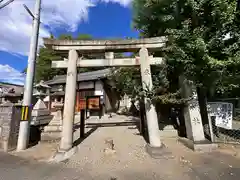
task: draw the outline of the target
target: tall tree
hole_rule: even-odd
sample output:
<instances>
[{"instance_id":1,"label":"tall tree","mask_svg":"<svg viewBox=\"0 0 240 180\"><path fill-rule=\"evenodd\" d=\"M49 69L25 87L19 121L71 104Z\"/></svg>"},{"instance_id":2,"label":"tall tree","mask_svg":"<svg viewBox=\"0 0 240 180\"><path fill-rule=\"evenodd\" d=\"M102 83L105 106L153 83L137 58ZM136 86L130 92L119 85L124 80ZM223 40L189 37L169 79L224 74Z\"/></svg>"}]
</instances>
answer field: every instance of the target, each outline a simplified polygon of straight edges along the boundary
<instances>
[{"instance_id":1,"label":"tall tree","mask_svg":"<svg viewBox=\"0 0 240 180\"><path fill-rule=\"evenodd\" d=\"M212 88L214 86L219 86L222 79L222 75L228 75L226 69L239 62L239 57L234 54L234 50L228 51L234 47L236 47L235 52L239 52L239 37L236 39L236 30L233 30L234 27L239 30L239 23L236 23L236 0L161 0L157 1L141 0L134 0L133 6L134 12L134 27L140 30L143 37L161 36L165 36L169 39L165 51L165 56L167 60L169 71L177 76L180 74L184 74L188 79L193 80L195 84L199 87L206 89ZM230 43L226 43L229 41L233 41Z\"/></svg>"},{"instance_id":2,"label":"tall tree","mask_svg":"<svg viewBox=\"0 0 240 180\"><path fill-rule=\"evenodd\" d=\"M59 75L66 74L66 70L64 69L52 69L51 66L52 61L61 60L61 56L57 55L53 50L45 48L46 47L41 47L39 51L39 55L37 59L36 66L35 81L38 82L42 80L46 81L52 79L54 76Z\"/></svg>"}]
</instances>

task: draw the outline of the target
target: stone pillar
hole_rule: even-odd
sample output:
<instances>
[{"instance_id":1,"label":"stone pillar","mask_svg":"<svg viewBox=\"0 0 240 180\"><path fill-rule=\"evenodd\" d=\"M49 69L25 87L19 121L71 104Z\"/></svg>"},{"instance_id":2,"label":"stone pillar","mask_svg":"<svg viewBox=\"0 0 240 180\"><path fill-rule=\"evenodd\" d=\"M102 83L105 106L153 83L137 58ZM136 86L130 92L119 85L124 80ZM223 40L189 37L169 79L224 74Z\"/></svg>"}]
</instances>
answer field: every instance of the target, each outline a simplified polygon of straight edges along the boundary
<instances>
[{"instance_id":1,"label":"stone pillar","mask_svg":"<svg viewBox=\"0 0 240 180\"><path fill-rule=\"evenodd\" d=\"M187 138L195 142L205 141L205 139L202 121L200 111L198 100L198 98L196 90L193 85L191 85L190 81L188 81L185 77L181 76L180 75L179 81L181 88L181 93L183 98L192 98L188 103L187 107L184 108L184 115L185 123L187 134Z\"/></svg>"},{"instance_id":2,"label":"stone pillar","mask_svg":"<svg viewBox=\"0 0 240 180\"><path fill-rule=\"evenodd\" d=\"M147 98L144 99L145 103L146 115L148 130L150 145L150 146L155 147L161 147L162 145L160 138L159 129L158 119L155 107L151 102L151 100ZM152 89L153 86L151 74L151 70L149 62L148 50L147 49L143 47L140 51L139 54L140 56L141 72L142 83L143 89L149 88L147 89Z\"/></svg>"},{"instance_id":3,"label":"stone pillar","mask_svg":"<svg viewBox=\"0 0 240 180\"><path fill-rule=\"evenodd\" d=\"M49 111L51 111L51 94L50 89L47 89L47 93L49 97L48 108Z\"/></svg>"},{"instance_id":4,"label":"stone pillar","mask_svg":"<svg viewBox=\"0 0 240 180\"><path fill-rule=\"evenodd\" d=\"M63 117L63 121L62 134L60 146L60 151L67 151L71 149L73 144L73 125L75 114L75 105L76 95L77 75L77 64L78 54L76 50L70 50L69 53L68 64L67 75L65 93L64 108Z\"/></svg>"}]
</instances>

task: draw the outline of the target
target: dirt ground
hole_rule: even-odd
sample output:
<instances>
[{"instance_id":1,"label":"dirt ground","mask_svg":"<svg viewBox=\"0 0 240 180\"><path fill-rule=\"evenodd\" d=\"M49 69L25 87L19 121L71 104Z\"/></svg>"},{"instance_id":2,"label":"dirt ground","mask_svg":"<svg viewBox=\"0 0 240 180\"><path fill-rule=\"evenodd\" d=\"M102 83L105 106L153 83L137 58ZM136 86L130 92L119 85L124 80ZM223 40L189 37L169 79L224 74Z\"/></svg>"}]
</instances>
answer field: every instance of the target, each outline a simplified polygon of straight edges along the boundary
<instances>
[{"instance_id":1,"label":"dirt ground","mask_svg":"<svg viewBox=\"0 0 240 180\"><path fill-rule=\"evenodd\" d=\"M78 152L69 159L68 161L64 163L64 167L72 169L80 174L84 175L85 179L157 179L172 180L183 179L187 180L198 179L209 179L214 180L218 179L223 180L228 179L232 180L239 179L240 173L240 148L232 145L221 145L216 151L209 153L200 153L194 152L180 143L177 138L164 138L162 140L170 154L158 159L153 159L146 153L145 148L146 143L143 137L139 135L139 131L129 117L115 115L112 119L104 118L101 120L94 118L86 121L86 139L79 139L80 132L78 128L74 134L75 145L78 147ZM14 152L12 154L25 158L46 162L56 151L58 143L43 143L19 153ZM114 151L106 151L107 146L106 141L110 139L113 141L114 147Z\"/></svg>"}]
</instances>

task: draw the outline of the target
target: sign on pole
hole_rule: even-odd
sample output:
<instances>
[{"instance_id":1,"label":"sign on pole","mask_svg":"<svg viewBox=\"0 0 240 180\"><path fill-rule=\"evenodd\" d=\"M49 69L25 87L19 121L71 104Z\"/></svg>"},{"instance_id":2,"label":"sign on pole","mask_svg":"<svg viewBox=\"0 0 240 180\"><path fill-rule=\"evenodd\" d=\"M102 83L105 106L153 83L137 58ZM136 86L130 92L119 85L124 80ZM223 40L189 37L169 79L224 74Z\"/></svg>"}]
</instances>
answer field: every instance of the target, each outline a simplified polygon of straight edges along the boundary
<instances>
[{"instance_id":1,"label":"sign on pole","mask_svg":"<svg viewBox=\"0 0 240 180\"><path fill-rule=\"evenodd\" d=\"M209 114L210 116L214 116L215 118L215 124L218 128L219 127L226 129L232 129L233 109L233 105L232 103L218 102L209 102L208 104L208 108Z\"/></svg>"}]
</instances>

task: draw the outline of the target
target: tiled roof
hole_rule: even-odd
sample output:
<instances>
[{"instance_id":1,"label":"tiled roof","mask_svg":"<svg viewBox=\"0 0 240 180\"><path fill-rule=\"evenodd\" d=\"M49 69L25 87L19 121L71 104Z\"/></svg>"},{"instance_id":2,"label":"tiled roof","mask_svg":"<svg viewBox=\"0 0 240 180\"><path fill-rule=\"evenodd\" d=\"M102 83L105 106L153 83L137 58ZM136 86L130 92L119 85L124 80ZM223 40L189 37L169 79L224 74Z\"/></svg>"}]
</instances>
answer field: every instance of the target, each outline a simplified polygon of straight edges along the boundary
<instances>
[{"instance_id":1,"label":"tiled roof","mask_svg":"<svg viewBox=\"0 0 240 180\"><path fill-rule=\"evenodd\" d=\"M22 86L8 83L0 82L0 96L21 96L24 90L24 87Z\"/></svg>"},{"instance_id":2,"label":"tiled roof","mask_svg":"<svg viewBox=\"0 0 240 180\"><path fill-rule=\"evenodd\" d=\"M106 69L94 71L89 72L81 73L78 74L77 79L78 82L85 81L89 81L93 80L102 79L109 75L111 72L111 68L107 68L109 69ZM59 75L61 76L56 76L51 80L44 82L48 85L61 84L65 84L66 82L66 75Z\"/></svg>"}]
</instances>

